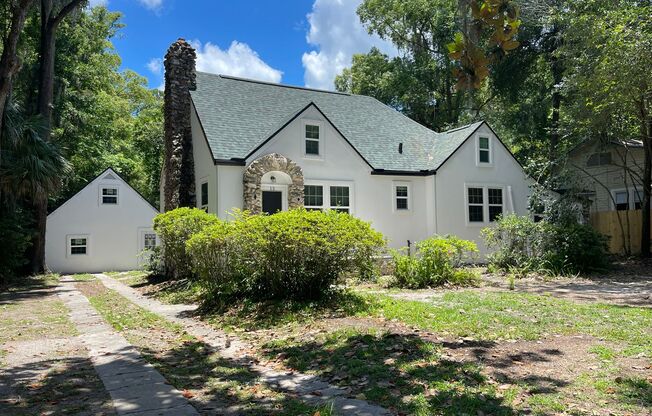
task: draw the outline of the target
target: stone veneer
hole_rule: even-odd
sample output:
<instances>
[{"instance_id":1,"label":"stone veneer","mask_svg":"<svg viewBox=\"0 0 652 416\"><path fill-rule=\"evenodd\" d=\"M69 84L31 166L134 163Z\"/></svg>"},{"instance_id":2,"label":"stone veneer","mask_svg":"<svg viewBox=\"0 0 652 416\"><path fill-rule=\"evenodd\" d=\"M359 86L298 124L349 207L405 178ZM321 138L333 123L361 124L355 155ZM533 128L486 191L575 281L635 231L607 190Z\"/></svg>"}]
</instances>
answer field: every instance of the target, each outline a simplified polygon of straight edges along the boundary
<instances>
[{"instance_id":1,"label":"stone veneer","mask_svg":"<svg viewBox=\"0 0 652 416\"><path fill-rule=\"evenodd\" d=\"M288 187L288 209L302 207L304 203L304 180L302 170L297 164L284 156L276 153L272 153L261 157L252 162L247 168L243 176L244 190L244 209L249 211L254 214L258 214L262 212L262 200L261 179L263 175L271 171L280 171L289 175L292 182Z\"/></svg>"},{"instance_id":2,"label":"stone veneer","mask_svg":"<svg viewBox=\"0 0 652 416\"><path fill-rule=\"evenodd\" d=\"M165 71L164 118L165 155L164 160L164 210L168 211L180 207L194 207L196 204L191 124L190 118L191 104L190 91L196 89L196 77L195 68L196 52L184 39L180 38L169 47L164 60Z\"/></svg>"}]
</instances>

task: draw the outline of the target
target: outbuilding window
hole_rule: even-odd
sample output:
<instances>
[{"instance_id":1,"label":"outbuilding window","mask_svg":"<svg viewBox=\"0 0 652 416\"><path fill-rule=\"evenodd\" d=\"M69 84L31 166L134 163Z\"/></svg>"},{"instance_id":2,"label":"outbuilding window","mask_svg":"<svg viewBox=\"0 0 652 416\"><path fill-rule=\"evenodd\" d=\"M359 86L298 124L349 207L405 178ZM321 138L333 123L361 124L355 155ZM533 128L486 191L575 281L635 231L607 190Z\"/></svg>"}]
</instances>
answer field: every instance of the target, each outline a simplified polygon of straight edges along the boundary
<instances>
[{"instance_id":1,"label":"outbuilding window","mask_svg":"<svg viewBox=\"0 0 652 416\"><path fill-rule=\"evenodd\" d=\"M493 222L497 220L499 216L503 214L503 188L488 188L488 197L489 217L489 221Z\"/></svg>"},{"instance_id":2,"label":"outbuilding window","mask_svg":"<svg viewBox=\"0 0 652 416\"><path fill-rule=\"evenodd\" d=\"M144 249L147 251L155 250L153 249L157 246L156 240L156 234L154 233L145 233L144 236Z\"/></svg>"},{"instance_id":3,"label":"outbuilding window","mask_svg":"<svg viewBox=\"0 0 652 416\"><path fill-rule=\"evenodd\" d=\"M101 198L102 204L109 205L114 205L118 204L118 187L101 187Z\"/></svg>"},{"instance_id":4,"label":"outbuilding window","mask_svg":"<svg viewBox=\"0 0 652 416\"><path fill-rule=\"evenodd\" d=\"M200 208L205 211L207 212L208 210L209 192L208 181L201 183Z\"/></svg>"},{"instance_id":5,"label":"outbuilding window","mask_svg":"<svg viewBox=\"0 0 652 416\"><path fill-rule=\"evenodd\" d=\"M483 188L467 187L468 209L468 216L469 222L484 222L484 205Z\"/></svg>"},{"instance_id":6,"label":"outbuilding window","mask_svg":"<svg viewBox=\"0 0 652 416\"><path fill-rule=\"evenodd\" d=\"M85 237L72 237L69 241L69 251L70 255L84 255L88 254L88 239Z\"/></svg>"},{"instance_id":7,"label":"outbuilding window","mask_svg":"<svg viewBox=\"0 0 652 416\"><path fill-rule=\"evenodd\" d=\"M409 210L409 189L408 185L395 185L395 206L397 210Z\"/></svg>"}]
</instances>

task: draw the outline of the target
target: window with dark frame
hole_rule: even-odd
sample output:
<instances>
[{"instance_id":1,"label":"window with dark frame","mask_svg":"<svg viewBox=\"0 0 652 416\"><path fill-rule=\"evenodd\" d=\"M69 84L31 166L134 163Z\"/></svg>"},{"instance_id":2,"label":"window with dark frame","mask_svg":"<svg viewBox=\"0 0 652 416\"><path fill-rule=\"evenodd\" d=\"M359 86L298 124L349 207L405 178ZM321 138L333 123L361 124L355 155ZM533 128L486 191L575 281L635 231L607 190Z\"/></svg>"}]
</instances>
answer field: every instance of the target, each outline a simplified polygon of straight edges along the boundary
<instances>
[{"instance_id":1,"label":"window with dark frame","mask_svg":"<svg viewBox=\"0 0 652 416\"><path fill-rule=\"evenodd\" d=\"M308 210L319 210L323 209L323 187L319 185L304 185L304 207Z\"/></svg>"},{"instance_id":2,"label":"window with dark frame","mask_svg":"<svg viewBox=\"0 0 652 416\"><path fill-rule=\"evenodd\" d=\"M349 213L350 204L349 191L349 186L330 186L330 208L339 211Z\"/></svg>"},{"instance_id":3,"label":"window with dark frame","mask_svg":"<svg viewBox=\"0 0 652 416\"><path fill-rule=\"evenodd\" d=\"M396 185L395 188L396 210L409 210L409 205L408 201L409 197L409 191L407 185Z\"/></svg>"},{"instance_id":4,"label":"window with dark frame","mask_svg":"<svg viewBox=\"0 0 652 416\"><path fill-rule=\"evenodd\" d=\"M624 191L618 191L614 192L614 196L615 206L617 211L625 211L629 209L628 193L625 189Z\"/></svg>"},{"instance_id":5,"label":"window with dark frame","mask_svg":"<svg viewBox=\"0 0 652 416\"><path fill-rule=\"evenodd\" d=\"M153 250L156 246L156 234L154 233L145 233L144 236L144 249L148 251Z\"/></svg>"},{"instance_id":6,"label":"window with dark frame","mask_svg":"<svg viewBox=\"0 0 652 416\"><path fill-rule=\"evenodd\" d=\"M587 160L586 165L589 167L606 165L611 164L612 158L611 152L603 152L591 154Z\"/></svg>"},{"instance_id":7,"label":"window with dark frame","mask_svg":"<svg viewBox=\"0 0 652 416\"><path fill-rule=\"evenodd\" d=\"M319 148L320 130L319 125L315 125L305 124L305 151L306 155L320 155Z\"/></svg>"},{"instance_id":8,"label":"window with dark frame","mask_svg":"<svg viewBox=\"0 0 652 416\"><path fill-rule=\"evenodd\" d=\"M468 202L468 206L469 222L484 222L484 207L483 188L476 188L471 187L467 188Z\"/></svg>"},{"instance_id":9,"label":"window with dark frame","mask_svg":"<svg viewBox=\"0 0 652 416\"><path fill-rule=\"evenodd\" d=\"M103 187L102 190L102 204L104 204L113 205L118 203L118 188L112 187Z\"/></svg>"},{"instance_id":10,"label":"window with dark frame","mask_svg":"<svg viewBox=\"0 0 652 416\"><path fill-rule=\"evenodd\" d=\"M489 221L492 222L497 220L499 216L503 214L503 192L502 188L488 188L488 197L489 217Z\"/></svg>"},{"instance_id":11,"label":"window with dark frame","mask_svg":"<svg viewBox=\"0 0 652 416\"><path fill-rule=\"evenodd\" d=\"M487 137L479 137L478 147L479 149L479 162L482 163L490 163L490 145L489 138Z\"/></svg>"},{"instance_id":12,"label":"window with dark frame","mask_svg":"<svg viewBox=\"0 0 652 416\"><path fill-rule=\"evenodd\" d=\"M70 254L73 255L83 255L87 254L87 238L71 238L70 241Z\"/></svg>"},{"instance_id":13,"label":"window with dark frame","mask_svg":"<svg viewBox=\"0 0 652 416\"><path fill-rule=\"evenodd\" d=\"M203 182L201 185L201 191L200 208L206 211L208 210L209 193L208 182Z\"/></svg>"}]
</instances>

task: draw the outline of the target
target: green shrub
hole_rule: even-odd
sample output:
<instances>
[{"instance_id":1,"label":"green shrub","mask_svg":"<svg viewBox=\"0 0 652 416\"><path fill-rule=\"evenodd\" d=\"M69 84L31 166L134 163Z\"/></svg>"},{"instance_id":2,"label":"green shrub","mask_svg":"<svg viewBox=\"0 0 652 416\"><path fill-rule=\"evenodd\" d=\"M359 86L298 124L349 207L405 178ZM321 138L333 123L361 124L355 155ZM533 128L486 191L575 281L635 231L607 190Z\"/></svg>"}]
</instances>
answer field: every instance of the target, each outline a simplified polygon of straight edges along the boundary
<instances>
[{"instance_id":1,"label":"green shrub","mask_svg":"<svg viewBox=\"0 0 652 416\"><path fill-rule=\"evenodd\" d=\"M599 233L589 226L575 223L571 224L552 224L545 221L535 222L529 217L510 214L502 218L492 226L484 229L482 233L488 247L494 251L487 257L493 267L503 271L518 270L525 272L538 272L548 274L584 273L608 267L609 262L607 238Z\"/></svg>"},{"instance_id":2,"label":"green shrub","mask_svg":"<svg viewBox=\"0 0 652 416\"><path fill-rule=\"evenodd\" d=\"M186 252L186 242L192 235L213 224L221 222L216 216L195 208L179 208L157 215L154 219L154 229L161 240L163 262L165 266L167 277L178 279L185 278L192 278L193 275L189 257Z\"/></svg>"},{"instance_id":3,"label":"green shrub","mask_svg":"<svg viewBox=\"0 0 652 416\"><path fill-rule=\"evenodd\" d=\"M394 269L394 285L407 288L420 288L436 286L447 284L466 285L475 283L479 278L477 274L469 270L461 269L462 263L476 254L478 250L475 243L452 236L440 237L436 236L422 241L415 244L415 252L414 256L407 255L400 251L393 251Z\"/></svg>"},{"instance_id":4,"label":"green shrub","mask_svg":"<svg viewBox=\"0 0 652 416\"><path fill-rule=\"evenodd\" d=\"M251 215L236 211L233 221L216 224L193 236L187 243L187 249L192 257L194 270L206 286L206 295L217 298L229 295L268 298L314 299L326 293L344 272L354 272L366 277L372 273L374 265L373 258L384 245L384 238L367 223L349 215L333 210L325 212L297 209L278 213L274 215Z\"/></svg>"}]
</instances>

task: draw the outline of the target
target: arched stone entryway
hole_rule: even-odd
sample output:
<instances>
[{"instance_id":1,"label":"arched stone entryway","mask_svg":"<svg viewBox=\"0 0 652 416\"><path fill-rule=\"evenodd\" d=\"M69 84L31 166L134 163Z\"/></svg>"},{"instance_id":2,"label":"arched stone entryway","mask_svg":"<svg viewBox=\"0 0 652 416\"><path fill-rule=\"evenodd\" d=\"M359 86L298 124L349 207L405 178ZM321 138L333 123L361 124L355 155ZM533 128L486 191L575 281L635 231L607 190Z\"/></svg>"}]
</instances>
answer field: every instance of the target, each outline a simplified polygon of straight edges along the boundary
<instances>
[{"instance_id":1,"label":"arched stone entryway","mask_svg":"<svg viewBox=\"0 0 652 416\"><path fill-rule=\"evenodd\" d=\"M261 157L252 162L246 169L243 176L244 188L244 209L256 214L263 212L263 189L281 192L283 196L282 209L302 207L304 203L304 180L302 170L296 163L282 155L273 153Z\"/></svg>"}]
</instances>

